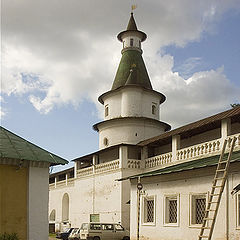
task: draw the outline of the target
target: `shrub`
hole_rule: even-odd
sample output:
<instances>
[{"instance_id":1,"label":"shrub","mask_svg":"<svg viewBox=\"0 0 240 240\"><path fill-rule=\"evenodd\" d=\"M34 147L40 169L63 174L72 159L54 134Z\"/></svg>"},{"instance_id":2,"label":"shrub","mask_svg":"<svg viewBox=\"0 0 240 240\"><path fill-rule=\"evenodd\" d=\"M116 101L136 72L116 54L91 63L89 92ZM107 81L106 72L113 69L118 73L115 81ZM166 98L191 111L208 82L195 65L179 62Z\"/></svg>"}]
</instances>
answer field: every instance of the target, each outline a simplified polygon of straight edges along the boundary
<instances>
[{"instance_id":1,"label":"shrub","mask_svg":"<svg viewBox=\"0 0 240 240\"><path fill-rule=\"evenodd\" d=\"M0 240L20 240L17 235L18 234L14 233L9 234L7 233L3 233L5 234L0 234Z\"/></svg>"}]
</instances>

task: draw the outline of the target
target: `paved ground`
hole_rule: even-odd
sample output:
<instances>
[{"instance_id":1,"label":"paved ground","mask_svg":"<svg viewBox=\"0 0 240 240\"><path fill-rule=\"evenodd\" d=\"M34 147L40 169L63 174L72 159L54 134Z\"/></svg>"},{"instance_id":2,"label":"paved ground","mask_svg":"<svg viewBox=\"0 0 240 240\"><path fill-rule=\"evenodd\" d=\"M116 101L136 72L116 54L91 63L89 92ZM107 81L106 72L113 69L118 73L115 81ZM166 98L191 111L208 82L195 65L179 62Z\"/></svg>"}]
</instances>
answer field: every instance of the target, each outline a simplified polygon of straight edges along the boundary
<instances>
[{"instance_id":1,"label":"paved ground","mask_svg":"<svg viewBox=\"0 0 240 240\"><path fill-rule=\"evenodd\" d=\"M49 237L49 240L57 240L57 238L51 237Z\"/></svg>"}]
</instances>

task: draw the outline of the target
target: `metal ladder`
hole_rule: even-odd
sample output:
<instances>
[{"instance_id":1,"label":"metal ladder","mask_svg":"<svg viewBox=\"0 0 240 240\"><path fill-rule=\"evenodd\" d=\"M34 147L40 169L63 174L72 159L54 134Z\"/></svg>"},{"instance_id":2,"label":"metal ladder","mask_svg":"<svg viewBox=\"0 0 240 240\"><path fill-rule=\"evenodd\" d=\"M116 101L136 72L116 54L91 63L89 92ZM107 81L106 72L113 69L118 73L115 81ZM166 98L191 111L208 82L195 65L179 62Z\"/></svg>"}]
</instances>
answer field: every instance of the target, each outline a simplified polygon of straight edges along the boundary
<instances>
[{"instance_id":1,"label":"metal ladder","mask_svg":"<svg viewBox=\"0 0 240 240\"><path fill-rule=\"evenodd\" d=\"M227 138L224 142L221 154L218 163L212 186L211 192L209 196L209 199L203 220L202 226L200 232L200 236L199 234L198 240L207 239L207 240L211 240L218 210L219 208L220 203L225 184L227 178L230 161L234 146L236 141L236 137L234 137L231 142L231 146L228 155L227 160L224 156L225 151L227 143Z\"/></svg>"}]
</instances>

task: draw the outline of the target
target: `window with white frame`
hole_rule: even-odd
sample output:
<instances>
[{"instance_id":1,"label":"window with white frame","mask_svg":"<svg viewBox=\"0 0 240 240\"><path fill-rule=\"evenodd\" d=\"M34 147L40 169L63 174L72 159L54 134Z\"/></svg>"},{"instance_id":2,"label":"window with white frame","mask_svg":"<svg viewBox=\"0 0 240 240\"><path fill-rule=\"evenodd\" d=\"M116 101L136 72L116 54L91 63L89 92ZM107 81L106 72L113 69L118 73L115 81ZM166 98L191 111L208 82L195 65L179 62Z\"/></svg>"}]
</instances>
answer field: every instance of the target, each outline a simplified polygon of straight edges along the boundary
<instances>
[{"instance_id":1,"label":"window with white frame","mask_svg":"<svg viewBox=\"0 0 240 240\"><path fill-rule=\"evenodd\" d=\"M165 196L165 208L164 221L165 225L172 225L176 226L178 224L179 208L179 195L168 195L170 196Z\"/></svg>"},{"instance_id":2,"label":"window with white frame","mask_svg":"<svg viewBox=\"0 0 240 240\"><path fill-rule=\"evenodd\" d=\"M192 194L191 197L191 225L193 225L202 224L205 213L206 205L206 194Z\"/></svg>"},{"instance_id":3,"label":"window with white frame","mask_svg":"<svg viewBox=\"0 0 240 240\"><path fill-rule=\"evenodd\" d=\"M146 196L148 197L143 197L143 223L149 224L153 224L155 221L155 200L154 196Z\"/></svg>"}]
</instances>

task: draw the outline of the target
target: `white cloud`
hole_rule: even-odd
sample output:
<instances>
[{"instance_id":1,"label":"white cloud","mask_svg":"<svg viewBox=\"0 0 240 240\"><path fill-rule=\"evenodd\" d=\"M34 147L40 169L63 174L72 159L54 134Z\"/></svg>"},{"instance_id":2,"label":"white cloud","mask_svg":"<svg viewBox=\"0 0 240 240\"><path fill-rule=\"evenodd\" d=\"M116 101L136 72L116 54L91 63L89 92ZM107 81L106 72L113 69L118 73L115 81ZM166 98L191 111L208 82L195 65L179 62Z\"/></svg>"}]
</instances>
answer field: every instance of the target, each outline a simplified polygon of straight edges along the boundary
<instances>
[{"instance_id":1,"label":"white cloud","mask_svg":"<svg viewBox=\"0 0 240 240\"><path fill-rule=\"evenodd\" d=\"M114 39L117 33L126 28L129 15L129 1L105 1L53 0L49 1L39 0L8 1L4 0L2 5L3 9L2 26L2 40L4 48L3 57L3 68L2 91L8 95L27 94L30 101L39 112L46 114L56 106L67 104L79 105L84 98L96 103L98 96L111 87L120 57L121 44ZM146 30L149 37L148 41L143 45L147 66L155 88L167 95L167 100L165 104L167 111L163 109L165 118L172 119L173 125L196 118L192 112L206 113L218 109L221 103L218 99L219 94L230 100L233 86L224 75L223 69L211 70L194 74L186 81L176 72L172 72L174 61L172 56L166 55L160 56L156 54L164 46L171 44L183 46L189 42L199 40L204 32L213 32L215 22L229 9L239 7L237 0L228 1L210 0L195 1L189 0L161 1L151 0L147 1L139 0L138 8L136 14L136 19L140 30ZM188 72L198 62L198 58L184 66ZM214 93L209 93L208 83L213 87ZM187 120L185 115L180 113L186 110L190 116ZM176 111L179 116L179 122L175 122Z\"/></svg>"}]
</instances>

